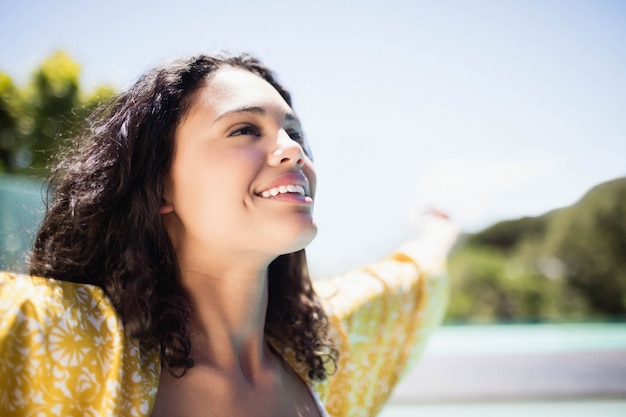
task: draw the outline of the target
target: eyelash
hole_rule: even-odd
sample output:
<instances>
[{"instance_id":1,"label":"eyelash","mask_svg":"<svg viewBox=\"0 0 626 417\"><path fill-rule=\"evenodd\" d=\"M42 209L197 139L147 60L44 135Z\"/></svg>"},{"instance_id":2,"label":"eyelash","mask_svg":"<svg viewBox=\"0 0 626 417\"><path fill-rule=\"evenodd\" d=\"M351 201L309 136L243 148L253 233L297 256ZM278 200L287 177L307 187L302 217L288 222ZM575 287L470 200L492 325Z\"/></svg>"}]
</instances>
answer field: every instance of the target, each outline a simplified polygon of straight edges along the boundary
<instances>
[{"instance_id":1,"label":"eyelash","mask_svg":"<svg viewBox=\"0 0 626 417\"><path fill-rule=\"evenodd\" d=\"M296 142L302 145L305 143L305 136L303 132L296 130L288 130L286 131L290 138Z\"/></svg>"},{"instance_id":2,"label":"eyelash","mask_svg":"<svg viewBox=\"0 0 626 417\"><path fill-rule=\"evenodd\" d=\"M248 135L257 136L261 136L261 132L260 131L257 127L250 125L246 125L233 131L229 136L243 136Z\"/></svg>"},{"instance_id":3,"label":"eyelash","mask_svg":"<svg viewBox=\"0 0 626 417\"><path fill-rule=\"evenodd\" d=\"M249 135L258 137L262 135L260 129L255 126L251 125L246 125L235 130L229 134L230 137L237 136L244 136ZM286 132L290 138L296 142L301 145L305 145L305 141L306 142L304 133L301 131L293 129L286 130Z\"/></svg>"}]
</instances>

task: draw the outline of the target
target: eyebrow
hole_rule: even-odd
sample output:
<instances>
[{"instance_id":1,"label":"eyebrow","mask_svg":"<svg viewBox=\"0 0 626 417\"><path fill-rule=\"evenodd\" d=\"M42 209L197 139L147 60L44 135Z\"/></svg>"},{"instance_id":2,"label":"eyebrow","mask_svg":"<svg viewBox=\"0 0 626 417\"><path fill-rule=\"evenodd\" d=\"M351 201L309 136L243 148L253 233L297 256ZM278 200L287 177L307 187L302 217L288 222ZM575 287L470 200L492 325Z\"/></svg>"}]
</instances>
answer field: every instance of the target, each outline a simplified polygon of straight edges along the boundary
<instances>
[{"instance_id":1,"label":"eyebrow","mask_svg":"<svg viewBox=\"0 0 626 417\"><path fill-rule=\"evenodd\" d=\"M221 119L229 116L234 114L243 113L251 113L260 115L264 115L267 113L266 109L260 106L244 106L242 107L236 108L228 110L222 113L217 116L213 123L215 123ZM300 122L297 116L291 112L287 112L284 117L287 121L291 121Z\"/></svg>"}]
</instances>

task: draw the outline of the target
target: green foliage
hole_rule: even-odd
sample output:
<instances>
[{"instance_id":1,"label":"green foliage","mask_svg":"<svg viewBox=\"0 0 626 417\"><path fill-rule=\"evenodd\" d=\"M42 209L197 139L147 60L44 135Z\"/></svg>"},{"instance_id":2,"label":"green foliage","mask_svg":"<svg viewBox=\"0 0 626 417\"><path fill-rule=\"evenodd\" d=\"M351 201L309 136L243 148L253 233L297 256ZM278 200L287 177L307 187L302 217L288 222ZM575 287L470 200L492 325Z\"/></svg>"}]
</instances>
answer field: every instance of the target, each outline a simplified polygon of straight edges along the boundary
<instances>
[{"instance_id":1,"label":"green foliage","mask_svg":"<svg viewBox=\"0 0 626 417\"><path fill-rule=\"evenodd\" d=\"M16 87L8 74L0 73L0 172L5 172L41 176L47 176L47 162L58 150L64 140L71 136L77 131L87 114L98 102L110 98L114 93L113 88L99 87L94 93L84 94L79 86L80 67L66 52L58 51L45 60L34 73L28 86L22 88Z\"/></svg>"},{"instance_id":2,"label":"green foliage","mask_svg":"<svg viewBox=\"0 0 626 417\"><path fill-rule=\"evenodd\" d=\"M467 237L452 254L449 263L452 286L451 302L448 313L448 320L546 320L588 317L626 317L626 177L600 185L593 189L579 203L567 208L553 211L543 216L503 222L490 227L482 232Z\"/></svg>"},{"instance_id":3,"label":"green foliage","mask_svg":"<svg viewBox=\"0 0 626 417\"><path fill-rule=\"evenodd\" d=\"M547 240L547 250L562 262L565 276L572 288L584 295L590 307L598 313L609 315L626 315L626 177L606 183L593 189L577 204L564 210L550 225L550 233Z\"/></svg>"},{"instance_id":4,"label":"green foliage","mask_svg":"<svg viewBox=\"0 0 626 417\"><path fill-rule=\"evenodd\" d=\"M14 164L15 153L18 148L18 142L20 126L18 126L19 115L21 111L21 100L17 89L8 74L0 73L0 172L5 171L9 171Z\"/></svg>"},{"instance_id":5,"label":"green foliage","mask_svg":"<svg viewBox=\"0 0 626 417\"><path fill-rule=\"evenodd\" d=\"M525 240L532 239L545 233L546 225L546 217L525 217L518 220L504 221L491 226L480 233L469 237L469 243L479 245L498 247L504 250L512 250L521 242Z\"/></svg>"},{"instance_id":6,"label":"green foliage","mask_svg":"<svg viewBox=\"0 0 626 417\"><path fill-rule=\"evenodd\" d=\"M45 167L47 159L59 148L60 138L71 129L74 119L72 109L79 106L78 92L80 67L63 52L57 52L45 61L41 67L35 72L31 89L28 99L32 118L32 128L26 137L23 144L30 149L32 160L29 165L33 167Z\"/></svg>"}]
</instances>

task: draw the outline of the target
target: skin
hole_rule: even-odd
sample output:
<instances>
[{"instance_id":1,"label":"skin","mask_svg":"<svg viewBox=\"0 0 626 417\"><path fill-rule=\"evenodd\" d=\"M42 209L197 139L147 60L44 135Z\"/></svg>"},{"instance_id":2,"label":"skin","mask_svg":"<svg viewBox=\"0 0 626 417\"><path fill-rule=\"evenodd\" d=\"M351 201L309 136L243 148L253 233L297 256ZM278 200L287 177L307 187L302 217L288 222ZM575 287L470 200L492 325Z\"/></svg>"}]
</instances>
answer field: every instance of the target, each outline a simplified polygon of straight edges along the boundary
<instances>
[{"instance_id":1,"label":"skin","mask_svg":"<svg viewBox=\"0 0 626 417\"><path fill-rule=\"evenodd\" d=\"M182 379L173 378L167 371L162 373L153 416L319 416L314 400L305 384L271 348L264 338L265 313L267 308L267 267L277 256L302 249L313 239L317 230L312 214L315 185L315 175L312 163L304 153L301 127L293 111L272 86L261 78L247 71L228 67L218 70L210 82L197 93L196 100L176 130L174 159L166 183L161 211L166 229L175 249L180 267L181 280L191 297L192 354L195 364ZM277 182L283 182L306 176L310 185L310 195L306 197L294 194L263 198L259 194Z\"/></svg>"}]
</instances>

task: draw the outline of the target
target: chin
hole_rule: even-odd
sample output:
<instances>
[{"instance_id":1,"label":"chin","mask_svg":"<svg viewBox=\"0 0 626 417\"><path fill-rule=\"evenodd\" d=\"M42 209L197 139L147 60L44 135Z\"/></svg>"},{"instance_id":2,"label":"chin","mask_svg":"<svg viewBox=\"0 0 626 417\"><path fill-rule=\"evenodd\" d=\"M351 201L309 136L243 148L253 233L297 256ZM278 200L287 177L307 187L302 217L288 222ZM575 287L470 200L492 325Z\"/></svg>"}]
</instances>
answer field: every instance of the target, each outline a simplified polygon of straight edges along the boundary
<instances>
[{"instance_id":1,"label":"chin","mask_svg":"<svg viewBox=\"0 0 626 417\"><path fill-rule=\"evenodd\" d=\"M282 253L283 254L291 253L296 252L305 248L312 242L317 234L317 226L313 224L307 231L301 230L295 237L294 235L289 244Z\"/></svg>"}]
</instances>

